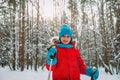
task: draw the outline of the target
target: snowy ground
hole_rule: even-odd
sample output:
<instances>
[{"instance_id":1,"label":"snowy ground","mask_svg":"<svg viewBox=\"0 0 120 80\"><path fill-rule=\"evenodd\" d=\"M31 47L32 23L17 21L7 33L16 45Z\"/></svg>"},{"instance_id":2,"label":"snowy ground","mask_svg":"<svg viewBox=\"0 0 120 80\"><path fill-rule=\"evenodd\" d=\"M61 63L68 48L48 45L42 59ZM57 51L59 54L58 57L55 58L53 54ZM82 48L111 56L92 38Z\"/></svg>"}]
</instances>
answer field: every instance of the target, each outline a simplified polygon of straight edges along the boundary
<instances>
[{"instance_id":1,"label":"snowy ground","mask_svg":"<svg viewBox=\"0 0 120 80\"><path fill-rule=\"evenodd\" d=\"M42 70L39 69L36 73L36 71L28 70L22 71L24 72L18 71L12 71L8 68L1 68L0 66L0 80L47 80L48 72L46 69ZM105 73L103 69L99 69L100 71L100 76L98 80L120 80L120 74L118 75L112 75L112 76L108 74ZM90 80L90 78L84 75L81 75L81 80Z\"/></svg>"}]
</instances>

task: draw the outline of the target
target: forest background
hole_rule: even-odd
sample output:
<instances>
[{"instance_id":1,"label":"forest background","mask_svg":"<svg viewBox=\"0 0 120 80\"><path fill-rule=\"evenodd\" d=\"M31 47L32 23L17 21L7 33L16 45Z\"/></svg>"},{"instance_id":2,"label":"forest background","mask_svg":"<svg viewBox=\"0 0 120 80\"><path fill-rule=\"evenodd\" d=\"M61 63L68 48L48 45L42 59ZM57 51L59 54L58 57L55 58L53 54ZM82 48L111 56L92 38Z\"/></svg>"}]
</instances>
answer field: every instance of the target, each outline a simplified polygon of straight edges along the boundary
<instances>
[{"instance_id":1,"label":"forest background","mask_svg":"<svg viewBox=\"0 0 120 80\"><path fill-rule=\"evenodd\" d=\"M116 74L120 73L120 0L1 0L0 3L0 66L5 67L5 66L9 66L10 70L14 71L17 70L24 71L24 69L34 69L36 72L40 67L44 68L45 64L45 60L47 53L47 49L51 44L51 38L58 36L59 30L61 26L61 24L66 23L70 25L73 30L73 40L77 40L77 47L80 51L85 61L85 62L88 66L92 66L97 68L102 67L106 70L104 71L111 74Z\"/></svg>"}]
</instances>

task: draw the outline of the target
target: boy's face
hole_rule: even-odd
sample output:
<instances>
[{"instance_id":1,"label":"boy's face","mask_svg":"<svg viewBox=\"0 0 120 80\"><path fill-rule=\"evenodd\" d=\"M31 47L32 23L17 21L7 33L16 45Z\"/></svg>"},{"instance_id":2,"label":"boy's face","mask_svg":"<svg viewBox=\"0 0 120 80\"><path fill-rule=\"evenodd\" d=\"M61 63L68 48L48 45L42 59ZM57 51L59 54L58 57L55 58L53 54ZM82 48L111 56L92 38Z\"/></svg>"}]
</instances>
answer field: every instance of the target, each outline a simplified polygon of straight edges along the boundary
<instances>
[{"instance_id":1,"label":"boy's face","mask_svg":"<svg viewBox=\"0 0 120 80\"><path fill-rule=\"evenodd\" d=\"M69 44L70 40L71 42L71 37L69 35L65 35L61 37L61 42L64 44Z\"/></svg>"}]
</instances>

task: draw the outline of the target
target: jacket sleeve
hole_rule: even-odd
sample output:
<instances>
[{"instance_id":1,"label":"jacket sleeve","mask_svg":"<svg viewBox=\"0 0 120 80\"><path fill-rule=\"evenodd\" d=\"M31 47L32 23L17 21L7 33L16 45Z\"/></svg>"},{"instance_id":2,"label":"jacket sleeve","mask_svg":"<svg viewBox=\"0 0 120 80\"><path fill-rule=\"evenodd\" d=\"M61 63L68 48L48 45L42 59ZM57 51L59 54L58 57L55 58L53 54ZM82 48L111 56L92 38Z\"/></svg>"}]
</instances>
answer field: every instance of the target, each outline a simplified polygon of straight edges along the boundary
<instances>
[{"instance_id":1,"label":"jacket sleeve","mask_svg":"<svg viewBox=\"0 0 120 80\"><path fill-rule=\"evenodd\" d=\"M81 74L86 74L86 69L87 67L79 51L77 53L77 60L79 68Z\"/></svg>"}]
</instances>

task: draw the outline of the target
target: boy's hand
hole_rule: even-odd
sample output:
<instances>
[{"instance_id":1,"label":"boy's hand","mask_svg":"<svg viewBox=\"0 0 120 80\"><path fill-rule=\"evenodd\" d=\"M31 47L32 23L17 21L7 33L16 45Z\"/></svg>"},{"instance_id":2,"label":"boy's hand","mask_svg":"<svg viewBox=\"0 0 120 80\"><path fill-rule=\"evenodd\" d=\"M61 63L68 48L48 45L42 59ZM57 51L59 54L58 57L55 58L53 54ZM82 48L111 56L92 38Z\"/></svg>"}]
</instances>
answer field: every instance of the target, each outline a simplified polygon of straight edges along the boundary
<instances>
[{"instance_id":1,"label":"boy's hand","mask_svg":"<svg viewBox=\"0 0 120 80\"><path fill-rule=\"evenodd\" d=\"M53 65L55 65L57 62L57 58L55 56L57 52L57 50L55 46L51 46L53 47L49 48L47 58L48 64L50 64L50 60L53 59L52 64Z\"/></svg>"},{"instance_id":2,"label":"boy's hand","mask_svg":"<svg viewBox=\"0 0 120 80\"><path fill-rule=\"evenodd\" d=\"M99 75L99 71L96 69L91 68L87 68L86 71L86 75L92 77L94 78L92 79L98 79Z\"/></svg>"},{"instance_id":3,"label":"boy's hand","mask_svg":"<svg viewBox=\"0 0 120 80\"><path fill-rule=\"evenodd\" d=\"M48 56L50 59L54 59L55 57L56 52L57 54L57 50L55 46L52 46L48 51Z\"/></svg>"}]
</instances>

